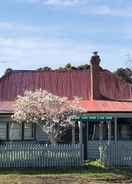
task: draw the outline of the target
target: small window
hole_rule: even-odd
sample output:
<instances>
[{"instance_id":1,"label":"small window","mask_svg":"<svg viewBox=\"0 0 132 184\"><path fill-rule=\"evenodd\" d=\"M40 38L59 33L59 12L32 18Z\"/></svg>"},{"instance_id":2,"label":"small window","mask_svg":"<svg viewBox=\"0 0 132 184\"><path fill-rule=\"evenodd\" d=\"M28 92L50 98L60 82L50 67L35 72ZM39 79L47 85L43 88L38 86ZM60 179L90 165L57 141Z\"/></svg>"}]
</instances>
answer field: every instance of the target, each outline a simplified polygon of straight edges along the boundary
<instances>
[{"instance_id":1,"label":"small window","mask_svg":"<svg viewBox=\"0 0 132 184\"><path fill-rule=\"evenodd\" d=\"M21 140L22 136L22 126L20 124L16 123L11 123L10 126L9 132L9 136L10 140Z\"/></svg>"},{"instance_id":2,"label":"small window","mask_svg":"<svg viewBox=\"0 0 132 184\"><path fill-rule=\"evenodd\" d=\"M5 122L0 122L0 140L6 140L7 136L7 123Z\"/></svg>"},{"instance_id":3,"label":"small window","mask_svg":"<svg viewBox=\"0 0 132 184\"><path fill-rule=\"evenodd\" d=\"M33 125L31 124L24 124L24 139L27 140L33 139L34 135L33 134Z\"/></svg>"}]
</instances>

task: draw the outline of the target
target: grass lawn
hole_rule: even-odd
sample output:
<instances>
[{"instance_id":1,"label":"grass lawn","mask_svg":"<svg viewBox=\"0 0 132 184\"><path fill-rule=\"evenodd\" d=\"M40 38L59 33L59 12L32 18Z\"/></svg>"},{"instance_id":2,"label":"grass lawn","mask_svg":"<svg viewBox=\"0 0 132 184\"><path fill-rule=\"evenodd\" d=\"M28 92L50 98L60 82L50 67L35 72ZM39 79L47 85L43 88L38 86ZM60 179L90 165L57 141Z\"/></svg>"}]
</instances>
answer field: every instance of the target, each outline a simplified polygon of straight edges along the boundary
<instances>
[{"instance_id":1,"label":"grass lawn","mask_svg":"<svg viewBox=\"0 0 132 184\"><path fill-rule=\"evenodd\" d=\"M85 164L84 168L79 170L31 170L9 170L11 171L4 170L0 170L0 184L84 184L91 183L89 184L108 183L117 183L115 184L121 183L125 184L126 183L132 183L132 169L113 169L109 170L102 167L98 161L94 161L96 162L90 162Z\"/></svg>"}]
</instances>

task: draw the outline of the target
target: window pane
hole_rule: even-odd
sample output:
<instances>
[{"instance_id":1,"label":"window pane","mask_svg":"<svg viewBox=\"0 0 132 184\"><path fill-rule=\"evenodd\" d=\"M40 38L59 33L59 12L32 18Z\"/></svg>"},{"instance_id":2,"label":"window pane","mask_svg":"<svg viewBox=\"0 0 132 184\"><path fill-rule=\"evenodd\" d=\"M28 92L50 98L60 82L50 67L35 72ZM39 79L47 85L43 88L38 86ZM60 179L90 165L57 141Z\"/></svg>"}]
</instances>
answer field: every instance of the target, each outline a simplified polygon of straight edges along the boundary
<instances>
[{"instance_id":1,"label":"window pane","mask_svg":"<svg viewBox=\"0 0 132 184\"><path fill-rule=\"evenodd\" d=\"M25 124L24 127L24 139L33 139L33 129L31 124L27 124L29 125Z\"/></svg>"},{"instance_id":2,"label":"window pane","mask_svg":"<svg viewBox=\"0 0 132 184\"><path fill-rule=\"evenodd\" d=\"M121 140L132 140L132 132L131 134L132 126L132 119L130 118L119 118L118 121L118 139Z\"/></svg>"},{"instance_id":3,"label":"window pane","mask_svg":"<svg viewBox=\"0 0 132 184\"><path fill-rule=\"evenodd\" d=\"M0 140L6 140L7 134L7 123L5 122L0 122Z\"/></svg>"},{"instance_id":4,"label":"window pane","mask_svg":"<svg viewBox=\"0 0 132 184\"><path fill-rule=\"evenodd\" d=\"M9 134L10 140L21 140L22 134L22 126L19 124L15 123L11 123L10 125L10 129Z\"/></svg>"}]
</instances>

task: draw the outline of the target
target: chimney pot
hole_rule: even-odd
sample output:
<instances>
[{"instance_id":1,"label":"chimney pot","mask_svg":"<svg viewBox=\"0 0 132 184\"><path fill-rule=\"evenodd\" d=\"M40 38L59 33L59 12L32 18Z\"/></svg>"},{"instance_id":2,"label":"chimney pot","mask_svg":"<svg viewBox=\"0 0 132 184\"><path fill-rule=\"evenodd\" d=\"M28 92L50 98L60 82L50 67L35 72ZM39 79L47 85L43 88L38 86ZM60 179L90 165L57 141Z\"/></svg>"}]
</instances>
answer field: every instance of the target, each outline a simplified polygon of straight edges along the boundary
<instances>
[{"instance_id":1,"label":"chimney pot","mask_svg":"<svg viewBox=\"0 0 132 184\"><path fill-rule=\"evenodd\" d=\"M94 53L93 51L93 56L91 57L90 64L91 81L91 100L99 100L101 95L100 94L99 83L100 71L100 67L99 65L101 60L99 56L97 51L95 51Z\"/></svg>"},{"instance_id":2,"label":"chimney pot","mask_svg":"<svg viewBox=\"0 0 132 184\"><path fill-rule=\"evenodd\" d=\"M99 65L101 60L99 54L98 56L98 52L96 50L94 53L93 51L93 56L91 58L91 62L90 60L91 64L95 65Z\"/></svg>"},{"instance_id":3,"label":"chimney pot","mask_svg":"<svg viewBox=\"0 0 132 184\"><path fill-rule=\"evenodd\" d=\"M98 54L97 50L96 52L95 50L93 53L94 56L97 56Z\"/></svg>"}]
</instances>

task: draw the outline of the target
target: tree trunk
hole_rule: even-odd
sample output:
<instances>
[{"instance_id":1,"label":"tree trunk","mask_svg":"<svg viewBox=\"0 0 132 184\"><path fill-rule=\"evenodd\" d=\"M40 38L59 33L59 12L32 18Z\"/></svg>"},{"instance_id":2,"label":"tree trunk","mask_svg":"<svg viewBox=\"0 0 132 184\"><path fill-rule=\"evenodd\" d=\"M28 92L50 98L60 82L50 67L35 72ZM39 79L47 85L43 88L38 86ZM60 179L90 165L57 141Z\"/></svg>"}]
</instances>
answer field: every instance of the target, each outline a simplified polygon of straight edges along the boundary
<instances>
[{"instance_id":1,"label":"tree trunk","mask_svg":"<svg viewBox=\"0 0 132 184\"><path fill-rule=\"evenodd\" d=\"M51 144L57 144L57 140L55 139L54 132L53 134L51 130L50 134L47 130L46 132L46 128L44 128L42 124L38 123L38 125L39 125L43 132L47 133L48 137L49 135L49 140Z\"/></svg>"},{"instance_id":2,"label":"tree trunk","mask_svg":"<svg viewBox=\"0 0 132 184\"><path fill-rule=\"evenodd\" d=\"M49 136L50 143L53 144L57 144L57 142L55 138L51 133Z\"/></svg>"}]
</instances>

